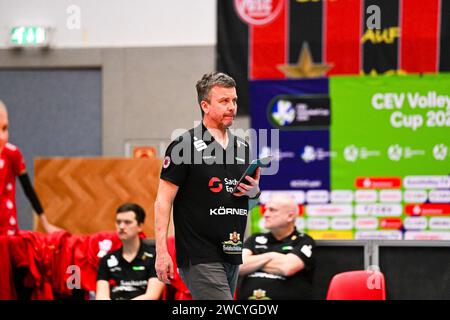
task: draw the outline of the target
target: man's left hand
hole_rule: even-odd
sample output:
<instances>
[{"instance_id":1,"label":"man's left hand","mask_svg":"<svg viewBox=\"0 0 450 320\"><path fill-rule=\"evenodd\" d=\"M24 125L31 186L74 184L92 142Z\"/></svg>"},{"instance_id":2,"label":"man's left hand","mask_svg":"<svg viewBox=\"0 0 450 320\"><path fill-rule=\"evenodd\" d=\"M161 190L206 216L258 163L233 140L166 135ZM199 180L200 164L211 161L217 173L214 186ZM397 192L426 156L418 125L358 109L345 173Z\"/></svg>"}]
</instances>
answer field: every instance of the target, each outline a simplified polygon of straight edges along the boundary
<instances>
[{"instance_id":1,"label":"man's left hand","mask_svg":"<svg viewBox=\"0 0 450 320\"><path fill-rule=\"evenodd\" d=\"M260 176L261 168L258 167L255 172L255 176L253 177L247 175L245 178L249 183L249 184L240 183L237 187L237 189L240 192L236 192L232 195L239 197L246 195L250 198L253 198L260 192L259 185Z\"/></svg>"},{"instance_id":2,"label":"man's left hand","mask_svg":"<svg viewBox=\"0 0 450 320\"><path fill-rule=\"evenodd\" d=\"M40 221L46 233L53 233L57 232L64 231L64 229L58 227L50 223L47 219L45 213L41 213L43 214L39 215Z\"/></svg>"}]
</instances>

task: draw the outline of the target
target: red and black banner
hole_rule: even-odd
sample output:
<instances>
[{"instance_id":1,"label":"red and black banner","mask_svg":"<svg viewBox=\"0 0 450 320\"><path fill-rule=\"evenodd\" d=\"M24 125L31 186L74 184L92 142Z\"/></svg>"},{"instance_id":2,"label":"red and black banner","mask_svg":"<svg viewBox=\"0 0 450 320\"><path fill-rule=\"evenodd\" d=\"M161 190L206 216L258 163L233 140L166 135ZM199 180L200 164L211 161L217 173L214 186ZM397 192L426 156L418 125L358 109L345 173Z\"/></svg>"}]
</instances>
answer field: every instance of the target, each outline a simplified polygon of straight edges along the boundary
<instances>
[{"instance_id":1,"label":"red and black banner","mask_svg":"<svg viewBox=\"0 0 450 320\"><path fill-rule=\"evenodd\" d=\"M308 43L311 53L315 60L322 61L322 34L323 36L322 25L323 20L322 15L324 7L322 2L304 2L304 3L294 0L290 0L289 3L288 39L289 47L289 63L296 63L299 58L299 54L304 43Z\"/></svg>"},{"instance_id":2,"label":"red and black banner","mask_svg":"<svg viewBox=\"0 0 450 320\"><path fill-rule=\"evenodd\" d=\"M445 0L429 0L425 1L417 0L400 0L400 15L399 24L401 31L399 50L399 69L409 73L431 73L450 70L449 68L443 69L439 68L440 45L441 39L441 28L443 21L444 15L442 15L441 6L449 1ZM447 26L446 34L450 31ZM447 13L447 20L449 18ZM446 42L449 43L447 38Z\"/></svg>"},{"instance_id":3,"label":"red and black banner","mask_svg":"<svg viewBox=\"0 0 450 320\"><path fill-rule=\"evenodd\" d=\"M399 29L399 4L400 0L378 1L376 0L363 0L363 8L364 18L362 21L363 34L361 38L362 52L362 74L376 73L375 74L390 72L394 71L398 69L398 56L399 38L400 34ZM370 18L370 14L367 14L369 8L375 5L379 7L380 21L381 29L368 28L366 21Z\"/></svg>"},{"instance_id":4,"label":"red and black banner","mask_svg":"<svg viewBox=\"0 0 450 320\"><path fill-rule=\"evenodd\" d=\"M231 75L237 81L237 89L239 108L240 106L239 114L248 114L248 97L247 93L248 87L248 52L249 48L248 35L248 26L240 19L236 13L233 5L229 5L233 1L218 1L218 29L218 40L216 52L216 64L217 70L223 71Z\"/></svg>"},{"instance_id":5,"label":"red and black banner","mask_svg":"<svg viewBox=\"0 0 450 320\"><path fill-rule=\"evenodd\" d=\"M238 83L240 114L248 114L247 81L261 79L285 79L286 75L277 68L281 65L297 64L302 47L307 44L315 63L325 63L334 65L326 75L349 74L385 74L430 73L450 71L450 1L443 0L245 0L219 0L218 5L218 24L217 69L228 73L235 78ZM373 14L373 5L379 9L380 29L370 29L367 22Z\"/></svg>"}]
</instances>

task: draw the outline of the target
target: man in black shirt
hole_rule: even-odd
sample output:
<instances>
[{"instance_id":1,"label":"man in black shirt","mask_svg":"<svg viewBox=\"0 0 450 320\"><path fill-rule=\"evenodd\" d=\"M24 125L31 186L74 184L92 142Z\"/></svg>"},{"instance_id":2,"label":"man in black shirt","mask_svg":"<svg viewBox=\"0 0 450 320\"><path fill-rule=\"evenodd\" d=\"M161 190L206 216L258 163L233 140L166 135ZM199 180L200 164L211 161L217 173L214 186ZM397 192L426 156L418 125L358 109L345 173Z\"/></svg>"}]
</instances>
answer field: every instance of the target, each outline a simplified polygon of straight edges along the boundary
<instances>
[{"instance_id":1,"label":"man in black shirt","mask_svg":"<svg viewBox=\"0 0 450 320\"><path fill-rule=\"evenodd\" d=\"M101 260L98 268L96 298L98 300L159 300L166 285L157 279L154 267L155 259L155 248L140 239L139 234L142 230L142 226L145 219L145 211L138 204L124 204L117 209L116 222L119 237L123 244L122 248L106 255Z\"/></svg>"},{"instance_id":2,"label":"man in black shirt","mask_svg":"<svg viewBox=\"0 0 450 320\"><path fill-rule=\"evenodd\" d=\"M315 244L313 239L307 235L296 230L295 221L298 214L298 205L293 197L278 194L271 197L266 206L264 214L265 227L271 232L254 234L245 241L243 252L243 263L240 269L240 283L237 294L239 300L254 299L310 299L312 291L312 275L314 267L314 250Z\"/></svg>"},{"instance_id":3,"label":"man in black shirt","mask_svg":"<svg viewBox=\"0 0 450 320\"><path fill-rule=\"evenodd\" d=\"M247 142L233 135L228 129L232 124L237 112L236 84L232 78L222 73L214 72L205 75L198 81L196 86L203 119L201 124L183 134L170 144L167 150L163 165L157 198L155 204L155 233L157 254L156 269L159 279L167 283L173 276L173 264L167 250L167 233L170 217L170 213L173 203L176 249L176 257L180 275L191 292L194 299L232 299L237 281L239 265L242 261L242 243L248 215L248 199L259 197L259 168L253 177L247 176L245 183L240 183L235 192L232 191L249 163L250 154Z\"/></svg>"}]
</instances>

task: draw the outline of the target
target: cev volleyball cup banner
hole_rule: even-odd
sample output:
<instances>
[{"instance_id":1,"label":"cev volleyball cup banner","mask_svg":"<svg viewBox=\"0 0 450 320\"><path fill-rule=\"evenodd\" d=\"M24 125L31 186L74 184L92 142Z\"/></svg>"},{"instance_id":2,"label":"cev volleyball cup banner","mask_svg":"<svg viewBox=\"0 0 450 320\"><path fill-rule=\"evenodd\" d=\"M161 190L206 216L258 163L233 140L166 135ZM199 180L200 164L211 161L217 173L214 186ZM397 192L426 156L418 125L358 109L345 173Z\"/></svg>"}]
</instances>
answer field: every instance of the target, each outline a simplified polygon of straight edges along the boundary
<instances>
[{"instance_id":1,"label":"cev volleyball cup banner","mask_svg":"<svg viewBox=\"0 0 450 320\"><path fill-rule=\"evenodd\" d=\"M249 94L252 129L279 129L279 139L278 147L273 149L269 143L258 150L260 155L272 154L279 163L279 172L275 175L262 176L260 205L252 209L252 232L264 231L263 213L265 204L273 193L290 193L299 203L298 228L318 239L446 240L450 239L450 75L446 74L391 76L337 76L328 78L293 80L251 80Z\"/></svg>"}]
</instances>

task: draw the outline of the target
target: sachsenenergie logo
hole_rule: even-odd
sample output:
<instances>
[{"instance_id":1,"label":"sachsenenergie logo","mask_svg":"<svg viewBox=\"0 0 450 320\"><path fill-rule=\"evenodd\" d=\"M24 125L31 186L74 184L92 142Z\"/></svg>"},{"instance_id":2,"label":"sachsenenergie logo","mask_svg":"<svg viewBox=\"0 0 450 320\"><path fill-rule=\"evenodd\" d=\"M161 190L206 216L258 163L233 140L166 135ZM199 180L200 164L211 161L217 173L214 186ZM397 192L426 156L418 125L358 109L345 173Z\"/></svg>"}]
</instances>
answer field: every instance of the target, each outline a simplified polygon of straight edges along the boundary
<instances>
[{"instance_id":1,"label":"sachsenenergie logo","mask_svg":"<svg viewBox=\"0 0 450 320\"><path fill-rule=\"evenodd\" d=\"M221 191L223 187L223 185L220 179L216 177L212 177L209 182L208 185L209 187L211 192L217 193Z\"/></svg>"}]
</instances>

